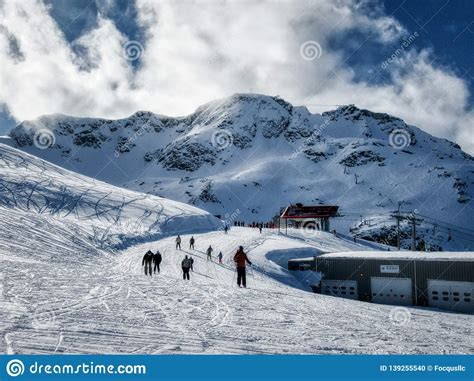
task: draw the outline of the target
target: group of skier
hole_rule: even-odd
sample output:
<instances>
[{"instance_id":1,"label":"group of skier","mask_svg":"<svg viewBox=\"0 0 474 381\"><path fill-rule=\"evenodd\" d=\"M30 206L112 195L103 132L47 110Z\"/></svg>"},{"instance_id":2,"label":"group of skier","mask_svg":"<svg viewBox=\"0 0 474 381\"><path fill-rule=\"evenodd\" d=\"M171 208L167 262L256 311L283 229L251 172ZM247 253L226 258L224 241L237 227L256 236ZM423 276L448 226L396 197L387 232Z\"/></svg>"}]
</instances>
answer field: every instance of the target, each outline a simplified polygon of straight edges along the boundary
<instances>
[{"instance_id":1,"label":"group of skier","mask_svg":"<svg viewBox=\"0 0 474 381\"><path fill-rule=\"evenodd\" d=\"M239 287L246 287L246 264L252 265L242 246L239 246L239 248L234 256L234 262L236 266L237 276L237 283ZM158 250L155 254L149 249L145 254L142 260L142 267L144 267L145 275L152 276L153 273L160 273L160 265L163 259L161 254ZM181 266L183 274L183 280L190 280L190 271L193 271L194 260L191 256L185 255L185 256L181 263ZM212 254L214 251L211 244L206 251L207 257L207 261L212 261ZM175 241L177 250L181 250L181 238L179 234ZM192 235L189 242L189 248L194 250L195 239ZM223 255L221 250L217 256L220 265L223 263Z\"/></svg>"},{"instance_id":2,"label":"group of skier","mask_svg":"<svg viewBox=\"0 0 474 381\"><path fill-rule=\"evenodd\" d=\"M155 254L150 250L148 250L145 254L142 261L142 266L144 266L144 271L146 276L147 275L152 276L152 274L157 272L160 273L160 265L162 261L162 256L160 252L158 250Z\"/></svg>"},{"instance_id":3,"label":"group of skier","mask_svg":"<svg viewBox=\"0 0 474 381\"><path fill-rule=\"evenodd\" d=\"M272 222L264 222L266 223L260 222L254 222L247 224L243 221L234 221L234 226L239 227L249 227L262 229L265 228L271 228L271 229L275 228L275 224Z\"/></svg>"}]
</instances>

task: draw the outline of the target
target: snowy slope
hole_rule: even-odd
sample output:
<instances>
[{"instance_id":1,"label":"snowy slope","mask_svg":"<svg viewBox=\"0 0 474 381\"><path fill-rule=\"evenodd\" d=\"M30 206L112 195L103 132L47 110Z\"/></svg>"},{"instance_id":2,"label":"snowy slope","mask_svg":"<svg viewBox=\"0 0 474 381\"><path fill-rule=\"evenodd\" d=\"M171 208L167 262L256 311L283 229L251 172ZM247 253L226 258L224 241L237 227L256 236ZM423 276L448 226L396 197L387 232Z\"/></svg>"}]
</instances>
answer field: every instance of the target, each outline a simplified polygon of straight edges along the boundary
<instances>
[{"instance_id":1,"label":"snowy slope","mask_svg":"<svg viewBox=\"0 0 474 381\"><path fill-rule=\"evenodd\" d=\"M280 98L251 94L237 94L231 97L206 104L187 117L172 118L141 111L120 121L52 115L24 122L11 131L8 143L71 170L120 186L196 205L214 214L233 215L248 222L269 220L282 207L294 202L338 204L344 216L334 226L345 233L362 217L379 216L380 225L361 232L361 237L380 232L381 227L393 227L395 221L389 216L402 202L402 210L422 214L446 223L474 229L472 208L474 161L455 144L432 136L413 126L406 125L400 118L347 106L322 114L312 114L304 107L294 107ZM471 231L448 241L449 231L444 229L433 230L431 224L420 230L420 234L435 247L458 250L472 249L474 242Z\"/></svg>"},{"instance_id":2,"label":"snowy slope","mask_svg":"<svg viewBox=\"0 0 474 381\"><path fill-rule=\"evenodd\" d=\"M63 231L74 240L84 239L96 247L109 248L120 247L181 231L204 231L214 229L220 225L220 221L198 208L155 196L142 194L116 187L69 171L16 149L0 144L0 207L2 214L2 224L6 224L5 231L12 231L11 224L18 223L23 224L25 220L32 221L25 226L25 230L32 225L38 225L42 227L46 224L59 232ZM57 233L62 237L64 233Z\"/></svg>"},{"instance_id":3,"label":"snowy slope","mask_svg":"<svg viewBox=\"0 0 474 381\"><path fill-rule=\"evenodd\" d=\"M277 264L291 257L317 254L323 247L336 250L356 248L353 244L326 234L307 241L283 237L268 231L260 235L256 229L234 228L226 236L222 231L196 235L196 250L187 250L188 235L183 235L183 251L174 250L174 237L132 247L114 256L104 256L71 263L68 257L57 255L55 261L38 260L34 245L12 256L0 248L0 262L7 275L0 280L3 288L0 315L0 352L15 353L256 353L473 353L472 335L473 316L449 313L421 308L398 308L318 295L307 291L313 273L297 272L301 280ZM238 289L235 284L235 270L228 264L237 245L244 245L253 264L253 270L249 270L248 289ZM142 275L141 260L144 251L158 249L163 253L162 274L150 278ZM184 254L194 256L195 265L189 282L182 280L179 265ZM205 251L209 244L224 253L224 265L206 261ZM57 239L56 232L49 233L49 239ZM50 254L59 249L47 248Z\"/></svg>"},{"instance_id":4,"label":"snowy slope","mask_svg":"<svg viewBox=\"0 0 474 381\"><path fill-rule=\"evenodd\" d=\"M285 269L288 259L333 252L381 249L381 245L353 242L349 239L322 232L308 232L289 229L289 237L279 236L276 231L244 228L232 228L228 235L218 230L219 222L202 210L158 197L121 189L68 171L18 150L0 144L0 305L0 353L386 353L470 353L473 349L471 337L474 316L417 308L404 309L327 297L309 292L309 286L319 276L312 272L290 272ZM238 245L244 245L253 264L249 274L249 290L235 287L235 271L231 265L232 254ZM162 274L150 278L142 275L141 258L147 249L159 250L163 253ZM185 253L195 258L195 270L186 284L181 278L180 263ZM224 253L224 265L206 261L204 252L209 245ZM174 236L179 232L183 235L183 251L174 250ZM186 250L191 233L196 237L196 250Z\"/></svg>"}]
</instances>

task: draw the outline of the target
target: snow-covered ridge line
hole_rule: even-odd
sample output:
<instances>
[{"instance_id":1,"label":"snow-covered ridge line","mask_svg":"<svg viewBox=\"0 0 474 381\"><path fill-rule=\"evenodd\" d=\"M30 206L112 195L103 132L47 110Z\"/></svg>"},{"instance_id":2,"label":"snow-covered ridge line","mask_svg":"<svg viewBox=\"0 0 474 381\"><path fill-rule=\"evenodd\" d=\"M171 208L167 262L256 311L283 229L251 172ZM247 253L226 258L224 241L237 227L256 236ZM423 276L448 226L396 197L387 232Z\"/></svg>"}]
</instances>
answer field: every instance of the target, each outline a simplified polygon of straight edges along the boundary
<instances>
[{"instance_id":1,"label":"snow-covered ridge line","mask_svg":"<svg viewBox=\"0 0 474 381\"><path fill-rule=\"evenodd\" d=\"M126 247L136 243L154 240L175 232L184 232L192 230L205 231L213 230L219 226L219 221L208 213L195 207L158 197L123 189L70 171L3 144L0 144L0 207L11 209L18 212L38 214L52 223L60 224L72 231L77 233L78 237L85 238L96 247L113 249Z\"/></svg>"}]
</instances>

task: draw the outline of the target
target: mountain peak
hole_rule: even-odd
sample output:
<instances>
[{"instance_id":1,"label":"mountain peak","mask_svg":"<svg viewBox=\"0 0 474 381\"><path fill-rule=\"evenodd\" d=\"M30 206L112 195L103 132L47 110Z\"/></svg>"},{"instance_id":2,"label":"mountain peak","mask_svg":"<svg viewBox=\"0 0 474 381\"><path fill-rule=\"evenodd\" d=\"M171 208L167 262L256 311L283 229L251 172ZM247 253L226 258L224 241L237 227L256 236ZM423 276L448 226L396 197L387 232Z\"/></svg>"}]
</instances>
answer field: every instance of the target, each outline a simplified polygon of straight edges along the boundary
<instances>
[{"instance_id":1,"label":"mountain peak","mask_svg":"<svg viewBox=\"0 0 474 381\"><path fill-rule=\"evenodd\" d=\"M334 119L343 118L349 120L359 120L363 118L370 118L375 120L379 122L379 124L395 123L398 122L404 123L405 122L401 119L386 113L379 113L368 110L367 109L359 108L353 104L341 106L335 110L323 112L322 116L329 116Z\"/></svg>"}]
</instances>

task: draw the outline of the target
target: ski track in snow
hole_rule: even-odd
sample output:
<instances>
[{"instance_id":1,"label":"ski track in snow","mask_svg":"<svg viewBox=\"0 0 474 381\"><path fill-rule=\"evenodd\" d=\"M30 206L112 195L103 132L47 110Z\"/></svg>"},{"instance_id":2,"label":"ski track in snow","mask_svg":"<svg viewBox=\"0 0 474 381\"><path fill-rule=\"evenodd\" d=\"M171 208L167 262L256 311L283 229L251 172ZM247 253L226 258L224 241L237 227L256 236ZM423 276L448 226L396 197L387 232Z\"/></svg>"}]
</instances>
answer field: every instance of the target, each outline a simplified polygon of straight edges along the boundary
<instances>
[{"instance_id":1,"label":"ski track in snow","mask_svg":"<svg viewBox=\"0 0 474 381\"><path fill-rule=\"evenodd\" d=\"M220 231L196 235L196 250L187 250L190 235L183 235L183 251L175 250L174 237L135 246L111 256L89 256L78 262L69 260L69 253L62 257L56 252L38 253L36 245L27 246L12 260L8 260L10 253L3 251L0 260L5 276L1 279L3 286L2 298L0 351L4 353L294 353L471 353L474 348L472 337L473 316L447 313L419 308L409 308L411 318L406 325L396 326L390 319L390 313L394 307L364 303L319 295L284 284L299 285L296 277L275 262L274 252L281 251L284 259L299 252L353 249L356 245L324 233L310 240L286 238L270 231L260 235L256 229L234 228L226 235ZM241 243L245 247L254 266L248 273L248 290L236 287L235 271L231 263L232 254ZM141 265L142 256L148 248L163 253L162 273L152 277L144 277ZM190 282L182 280L180 264L185 254L192 255L195 262ZM207 261L205 251L210 243L215 250L212 263ZM224 255L224 265L214 262L220 249ZM56 262L46 261L45 257L54 257ZM298 287L308 289L302 281Z\"/></svg>"},{"instance_id":2,"label":"ski track in snow","mask_svg":"<svg viewBox=\"0 0 474 381\"><path fill-rule=\"evenodd\" d=\"M218 230L219 221L202 210L176 202L121 189L68 171L4 145L0 145L0 353L24 353L291 353L473 353L472 331L474 316L411 307L403 311L408 317L405 325L395 324L389 317L395 307L370 304L313 294L308 287L319 276L313 272L290 272L285 269L289 258L314 256L319 253L384 249L383 245L360 241L355 243L347 239L320 232L305 236L290 228L288 238L266 229L263 234L252 228L232 228L228 235ZM248 272L248 289L238 289L232 256L239 245L243 245L253 263ZM143 254L149 249L163 253L162 274L145 278L141 265ZM190 281L183 281L180 264L184 254L193 255L196 265ZM175 250L174 235L182 232L183 251ZM196 250L188 250L189 232L193 232L196 239ZM207 262L205 251L210 244L214 249L214 261ZM224 253L224 265L214 263L219 250ZM117 252L115 247L128 247Z\"/></svg>"}]
</instances>

